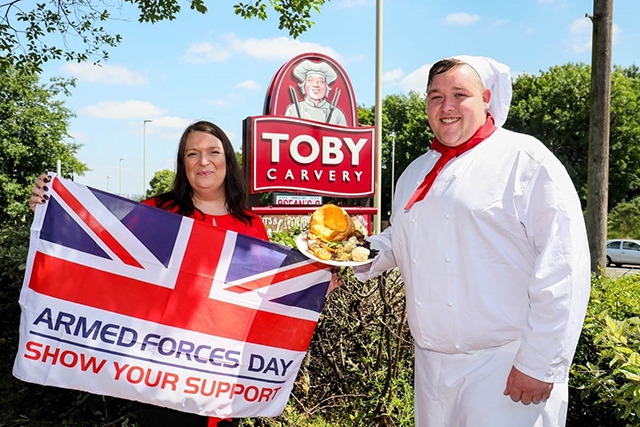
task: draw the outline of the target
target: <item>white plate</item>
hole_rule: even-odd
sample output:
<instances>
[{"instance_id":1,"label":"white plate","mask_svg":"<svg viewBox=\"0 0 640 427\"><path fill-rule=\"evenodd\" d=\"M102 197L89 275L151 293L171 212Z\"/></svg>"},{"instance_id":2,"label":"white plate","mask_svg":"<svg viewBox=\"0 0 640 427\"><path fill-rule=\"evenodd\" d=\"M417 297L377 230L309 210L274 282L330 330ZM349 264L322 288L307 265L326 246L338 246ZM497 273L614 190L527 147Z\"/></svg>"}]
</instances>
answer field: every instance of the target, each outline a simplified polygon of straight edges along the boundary
<instances>
[{"instance_id":1,"label":"white plate","mask_svg":"<svg viewBox=\"0 0 640 427\"><path fill-rule=\"evenodd\" d=\"M321 259L312 254L308 249L306 238L306 232L299 235L296 239L296 244L301 253L311 259L328 265L340 267L350 267L364 265L371 263L375 258L370 258L367 260L362 262L348 261L324 260Z\"/></svg>"}]
</instances>

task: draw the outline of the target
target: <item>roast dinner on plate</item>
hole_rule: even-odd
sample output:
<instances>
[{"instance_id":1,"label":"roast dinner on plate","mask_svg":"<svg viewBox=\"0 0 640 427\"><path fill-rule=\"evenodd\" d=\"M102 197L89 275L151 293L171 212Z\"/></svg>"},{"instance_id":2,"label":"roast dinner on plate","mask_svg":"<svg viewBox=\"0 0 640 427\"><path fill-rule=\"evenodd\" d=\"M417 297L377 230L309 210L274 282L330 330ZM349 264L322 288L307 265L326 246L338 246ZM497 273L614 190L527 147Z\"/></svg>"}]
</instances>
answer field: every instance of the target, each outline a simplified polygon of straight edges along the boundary
<instances>
[{"instance_id":1,"label":"roast dinner on plate","mask_svg":"<svg viewBox=\"0 0 640 427\"><path fill-rule=\"evenodd\" d=\"M367 230L357 218L351 216L342 208L333 204L325 204L312 213L308 231L300 236L305 244L299 249L322 261L332 261L336 264L344 263L350 265L370 262L377 251L370 249L370 243L366 238L368 234Z\"/></svg>"}]
</instances>

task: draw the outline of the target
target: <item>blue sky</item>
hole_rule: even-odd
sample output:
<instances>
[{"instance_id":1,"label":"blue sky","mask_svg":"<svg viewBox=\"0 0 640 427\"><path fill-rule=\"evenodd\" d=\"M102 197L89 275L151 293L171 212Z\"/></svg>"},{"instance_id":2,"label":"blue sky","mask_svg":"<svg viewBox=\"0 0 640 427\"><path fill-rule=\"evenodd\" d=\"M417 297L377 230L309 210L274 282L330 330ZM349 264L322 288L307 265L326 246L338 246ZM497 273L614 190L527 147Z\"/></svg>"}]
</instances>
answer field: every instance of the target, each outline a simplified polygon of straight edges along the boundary
<instances>
[{"instance_id":1,"label":"blue sky","mask_svg":"<svg viewBox=\"0 0 640 427\"><path fill-rule=\"evenodd\" d=\"M239 152L241 145L243 119L248 116L261 115L267 86L281 65L300 53L319 52L328 55L341 64L350 78L359 105L370 106L375 103L376 0L331 0L313 20L317 23L295 41L278 28L275 12L267 21L245 20L233 14L232 2L208 1L209 12L203 16L186 8L175 21L152 24L138 24L135 10L125 3L118 19L106 24L107 30L123 35L123 42L110 52L110 59L101 66L60 62L47 64L44 76L77 77L77 86L65 103L78 116L71 121L70 132L75 141L83 145L78 157L92 169L76 181L114 193L141 194L143 186L143 121L152 120L146 127L146 182L160 169L173 169L179 136L187 125L196 120L205 119L217 123L227 132ZM383 6L383 41L382 54L383 96L415 90L423 93L429 65L444 57L463 54L490 56L510 66L514 75L525 72L534 74L568 62L590 63L592 26L585 14L593 12L593 1L552 0L484 1L386 0ZM640 0L614 0L613 63L621 66L640 65Z\"/></svg>"}]
</instances>

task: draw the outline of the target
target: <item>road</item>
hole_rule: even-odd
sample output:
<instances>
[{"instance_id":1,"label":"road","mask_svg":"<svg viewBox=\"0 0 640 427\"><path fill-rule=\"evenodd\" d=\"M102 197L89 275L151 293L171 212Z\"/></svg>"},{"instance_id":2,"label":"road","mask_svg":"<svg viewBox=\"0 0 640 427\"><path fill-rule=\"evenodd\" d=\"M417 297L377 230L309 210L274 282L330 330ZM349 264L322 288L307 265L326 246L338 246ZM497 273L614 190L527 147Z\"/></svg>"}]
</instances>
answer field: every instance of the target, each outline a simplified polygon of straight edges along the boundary
<instances>
[{"instance_id":1,"label":"road","mask_svg":"<svg viewBox=\"0 0 640 427\"><path fill-rule=\"evenodd\" d=\"M622 276L630 274L636 274L640 273L640 266L625 266L621 267L607 267L605 272L609 275L618 276Z\"/></svg>"}]
</instances>

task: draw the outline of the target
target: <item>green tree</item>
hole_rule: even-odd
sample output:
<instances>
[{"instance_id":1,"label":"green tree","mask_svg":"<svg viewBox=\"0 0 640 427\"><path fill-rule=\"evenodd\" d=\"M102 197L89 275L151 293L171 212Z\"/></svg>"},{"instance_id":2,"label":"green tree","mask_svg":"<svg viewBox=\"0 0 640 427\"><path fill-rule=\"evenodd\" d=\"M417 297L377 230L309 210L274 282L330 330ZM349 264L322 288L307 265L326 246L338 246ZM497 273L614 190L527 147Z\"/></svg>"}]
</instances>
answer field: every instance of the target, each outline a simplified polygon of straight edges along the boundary
<instances>
[{"instance_id":1,"label":"green tree","mask_svg":"<svg viewBox=\"0 0 640 427\"><path fill-rule=\"evenodd\" d=\"M54 79L48 84L41 84L36 74L21 72L11 68L0 74L0 221L19 218L27 212L27 202L34 179L43 172L56 170L57 160L61 160L63 177L70 178L73 174L82 175L87 169L86 165L78 161L75 156L80 146L76 143L63 141L69 137L67 129L73 113L65 107L63 101L58 99L58 95L69 95L68 88L73 85L73 81L58 79Z\"/></svg>"},{"instance_id":2,"label":"green tree","mask_svg":"<svg viewBox=\"0 0 640 427\"><path fill-rule=\"evenodd\" d=\"M608 218L608 238L623 238L640 239L640 195L628 202L624 201L616 205L610 212Z\"/></svg>"},{"instance_id":3,"label":"green tree","mask_svg":"<svg viewBox=\"0 0 640 427\"><path fill-rule=\"evenodd\" d=\"M149 198L162 193L168 192L172 187L175 178L175 174L172 170L166 169L155 172L153 178L151 179L149 184L152 189L148 190L147 189L146 198Z\"/></svg>"},{"instance_id":4,"label":"green tree","mask_svg":"<svg viewBox=\"0 0 640 427\"><path fill-rule=\"evenodd\" d=\"M634 65L628 68L615 67L612 75L611 128L609 178L609 209L622 201L628 201L640 194L640 68Z\"/></svg>"},{"instance_id":5,"label":"green tree","mask_svg":"<svg viewBox=\"0 0 640 427\"><path fill-rule=\"evenodd\" d=\"M549 147L566 167L582 199L586 200L589 111L590 66L583 64L568 63L564 65L552 67L539 75L522 74L515 81L513 87L513 98L506 128L533 135ZM609 208L638 194L640 187L640 116L638 112L640 105L640 80L637 66L626 69L615 66L612 76L610 147Z\"/></svg>"},{"instance_id":6,"label":"green tree","mask_svg":"<svg viewBox=\"0 0 640 427\"><path fill-rule=\"evenodd\" d=\"M393 94L384 98L382 104L382 197L382 218L391 210L391 202L392 170L396 181L401 174L412 161L427 151L430 146L433 135L428 124L424 97L412 90L409 94ZM374 125L375 115L375 107L359 107L359 125ZM395 167L392 168L392 158L395 158ZM391 137L392 131L395 136Z\"/></svg>"},{"instance_id":7,"label":"green tree","mask_svg":"<svg viewBox=\"0 0 640 427\"><path fill-rule=\"evenodd\" d=\"M0 71L9 65L26 64L39 70L43 62L61 59L81 62L108 58L108 49L117 46L123 38L117 34L112 34L104 27L112 17L112 12L122 13L122 1L108 2L97 0L52 0L40 2L29 2L25 0L14 0L0 4ZM311 12L318 13L325 0L256 0L248 3L239 2L233 6L235 14L247 19L256 18L263 20L268 19L269 6L279 17L279 29L285 29L295 38L312 26ZM181 2L177 0L124 0L138 8L138 22L143 23L154 23L165 20L174 20L182 10ZM208 13L204 0L186 0L189 8L203 14ZM75 38L79 41L79 47L73 47L69 42Z\"/></svg>"}]
</instances>

